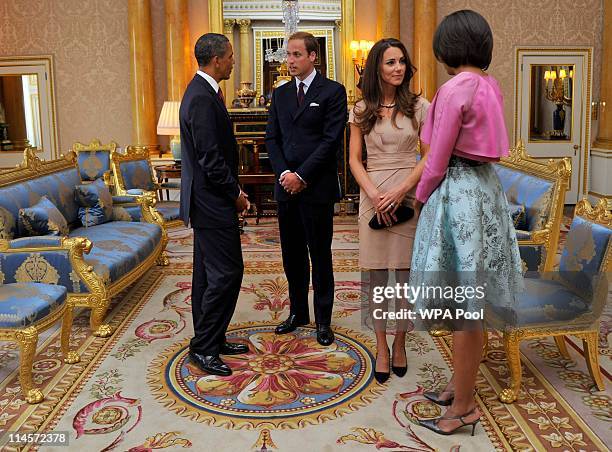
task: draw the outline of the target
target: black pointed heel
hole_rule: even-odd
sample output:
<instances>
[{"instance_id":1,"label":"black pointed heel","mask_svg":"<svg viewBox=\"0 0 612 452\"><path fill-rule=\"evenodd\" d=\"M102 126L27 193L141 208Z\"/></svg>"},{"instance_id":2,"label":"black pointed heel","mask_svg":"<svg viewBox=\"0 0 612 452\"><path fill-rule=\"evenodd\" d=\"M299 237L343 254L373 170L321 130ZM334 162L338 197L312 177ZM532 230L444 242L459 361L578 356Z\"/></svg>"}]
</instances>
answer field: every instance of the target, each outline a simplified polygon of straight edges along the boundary
<instances>
[{"instance_id":1,"label":"black pointed heel","mask_svg":"<svg viewBox=\"0 0 612 452\"><path fill-rule=\"evenodd\" d=\"M383 384L381 383L385 383L388 380L390 376L390 372L380 372L375 370L374 372L374 376L377 382ZM389 361L390 359L390 350L389 353Z\"/></svg>"},{"instance_id":2,"label":"black pointed heel","mask_svg":"<svg viewBox=\"0 0 612 452\"><path fill-rule=\"evenodd\" d=\"M443 416L435 419L423 420L419 420L418 423L422 426L427 428L439 434L444 435L450 435L454 433L459 429L465 426L472 426L472 431L471 436L474 436L476 426L480 421L480 417L474 421L466 423L464 420L464 418L472 414L477 410L475 406L472 410L465 414L460 416ZM452 430L448 431L442 430L438 425L439 420L459 420L462 424Z\"/></svg>"},{"instance_id":3,"label":"black pointed heel","mask_svg":"<svg viewBox=\"0 0 612 452\"><path fill-rule=\"evenodd\" d=\"M443 392L451 392L449 391L443 391L438 393L438 392L429 391L423 393L423 396L427 399L439 405L444 406L450 406L452 403L454 399L454 395L452 396L448 399L444 400L440 400L439 397ZM451 394L453 394L452 391Z\"/></svg>"}]
</instances>

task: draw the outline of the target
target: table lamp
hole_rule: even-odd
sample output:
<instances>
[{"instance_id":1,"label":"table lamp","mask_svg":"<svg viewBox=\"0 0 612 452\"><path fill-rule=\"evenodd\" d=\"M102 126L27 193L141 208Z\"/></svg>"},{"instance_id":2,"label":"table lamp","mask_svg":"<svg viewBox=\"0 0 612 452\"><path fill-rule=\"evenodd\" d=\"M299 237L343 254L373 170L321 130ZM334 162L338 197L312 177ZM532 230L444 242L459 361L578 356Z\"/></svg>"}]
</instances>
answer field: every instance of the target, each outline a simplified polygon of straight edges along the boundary
<instances>
[{"instance_id":1,"label":"table lamp","mask_svg":"<svg viewBox=\"0 0 612 452\"><path fill-rule=\"evenodd\" d=\"M157 126L157 135L167 135L172 136L170 143L170 147L173 158L179 164L181 160L180 126L179 125L179 113L180 101L165 101L161 111Z\"/></svg>"}]
</instances>

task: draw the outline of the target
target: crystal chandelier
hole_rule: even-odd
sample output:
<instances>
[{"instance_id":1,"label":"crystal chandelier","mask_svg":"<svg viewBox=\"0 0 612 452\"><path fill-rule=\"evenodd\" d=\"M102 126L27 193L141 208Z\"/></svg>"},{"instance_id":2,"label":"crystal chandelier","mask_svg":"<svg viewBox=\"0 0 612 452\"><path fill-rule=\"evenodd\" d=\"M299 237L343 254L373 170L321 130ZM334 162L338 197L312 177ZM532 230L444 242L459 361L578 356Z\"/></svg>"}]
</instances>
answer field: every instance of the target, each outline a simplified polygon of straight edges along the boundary
<instances>
[{"instance_id":1,"label":"crystal chandelier","mask_svg":"<svg viewBox=\"0 0 612 452\"><path fill-rule=\"evenodd\" d=\"M286 61L287 53L287 43L289 36L297 31L299 20L299 9L298 0L282 0L282 9L283 15L282 22L284 25L284 34L283 45L275 50L271 48L267 48L265 57L266 61L271 62L283 63Z\"/></svg>"}]
</instances>

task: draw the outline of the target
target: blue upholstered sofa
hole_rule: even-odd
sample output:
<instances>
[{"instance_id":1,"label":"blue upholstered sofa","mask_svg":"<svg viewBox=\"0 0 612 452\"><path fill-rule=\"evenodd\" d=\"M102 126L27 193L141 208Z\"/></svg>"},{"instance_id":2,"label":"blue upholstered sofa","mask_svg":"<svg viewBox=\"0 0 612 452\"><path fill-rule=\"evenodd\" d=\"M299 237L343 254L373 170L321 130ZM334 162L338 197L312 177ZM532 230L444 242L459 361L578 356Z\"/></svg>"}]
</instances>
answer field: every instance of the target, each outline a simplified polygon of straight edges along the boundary
<instances>
[{"instance_id":1,"label":"blue upholstered sofa","mask_svg":"<svg viewBox=\"0 0 612 452\"><path fill-rule=\"evenodd\" d=\"M60 159L46 162L39 160L32 148L24 152L24 162L17 168L0 174L0 283L37 282L66 286L71 305L91 308L90 325L95 335L105 337L112 333L110 326L102 324L111 298L133 282L155 264L167 262L164 252L168 240L161 216L153 208L154 201L150 195L126 200L139 205L142 222L114 221L87 227L83 227L78 217L78 206L75 200L74 189L81 181L75 153L71 151ZM45 195L58 208L70 227L68 235L24 236L22 228L18 226L19 209L30 207Z\"/></svg>"},{"instance_id":2,"label":"blue upholstered sofa","mask_svg":"<svg viewBox=\"0 0 612 452\"><path fill-rule=\"evenodd\" d=\"M526 154L523 143L519 141L516 147L511 149L509 157L501 159L495 166L513 215L524 270L533 271L550 271L554 266L565 197L571 175L571 159L543 160L534 159Z\"/></svg>"}]
</instances>

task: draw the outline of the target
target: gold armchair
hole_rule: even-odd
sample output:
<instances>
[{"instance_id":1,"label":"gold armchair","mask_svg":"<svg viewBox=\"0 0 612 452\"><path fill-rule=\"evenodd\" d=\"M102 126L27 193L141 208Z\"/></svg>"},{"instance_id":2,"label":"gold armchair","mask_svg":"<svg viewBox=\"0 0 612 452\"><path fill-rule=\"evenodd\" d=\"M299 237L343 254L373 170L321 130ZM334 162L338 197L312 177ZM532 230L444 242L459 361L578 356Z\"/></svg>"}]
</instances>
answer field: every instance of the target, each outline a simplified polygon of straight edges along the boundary
<instances>
[{"instance_id":1,"label":"gold armchair","mask_svg":"<svg viewBox=\"0 0 612 452\"><path fill-rule=\"evenodd\" d=\"M116 152L111 153L111 161L113 172L113 176L115 183L116 194L120 196L141 196L146 195L152 197L155 201L155 209L160 215L166 228L181 225L182 221L179 218L179 203L176 201L167 201L159 200L157 196L162 187L156 180L149 156L150 152L147 146L128 146L124 154Z\"/></svg>"},{"instance_id":2,"label":"gold armchair","mask_svg":"<svg viewBox=\"0 0 612 452\"><path fill-rule=\"evenodd\" d=\"M563 336L573 335L582 339L588 368L598 390L604 390L600 369L597 344L600 325L599 318L605 306L609 287L608 279L612 270L612 214L606 207L606 202L602 199L595 208L585 198L576 205L574 218L562 254L559 270L552 273L544 273L538 278L525 278L526 291L518 295L518 304L514 312L515 321L506 324L503 328L503 337L511 379L510 387L503 389L499 396L501 402L510 403L515 401L519 393L522 375L519 346L521 340L543 337L554 337L562 355L569 359Z\"/></svg>"}]
</instances>

